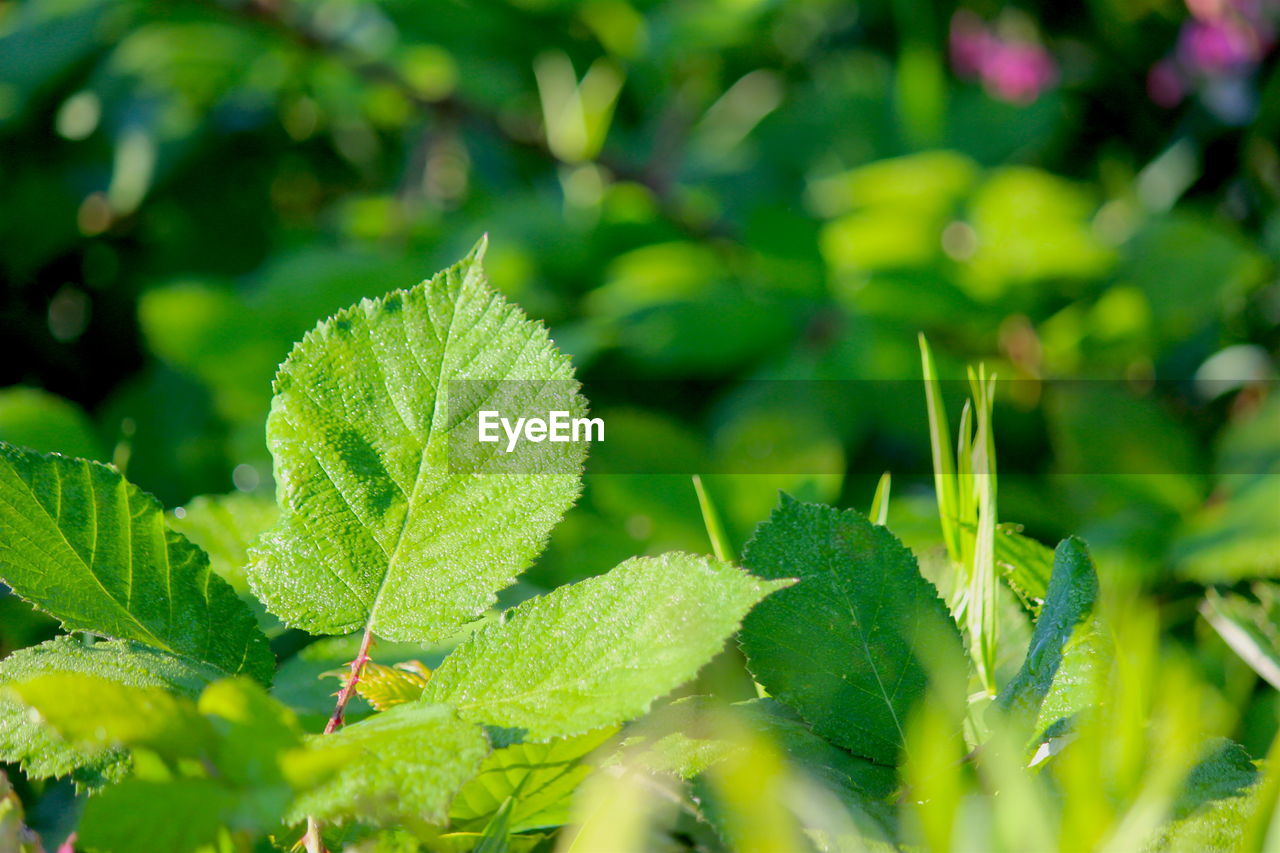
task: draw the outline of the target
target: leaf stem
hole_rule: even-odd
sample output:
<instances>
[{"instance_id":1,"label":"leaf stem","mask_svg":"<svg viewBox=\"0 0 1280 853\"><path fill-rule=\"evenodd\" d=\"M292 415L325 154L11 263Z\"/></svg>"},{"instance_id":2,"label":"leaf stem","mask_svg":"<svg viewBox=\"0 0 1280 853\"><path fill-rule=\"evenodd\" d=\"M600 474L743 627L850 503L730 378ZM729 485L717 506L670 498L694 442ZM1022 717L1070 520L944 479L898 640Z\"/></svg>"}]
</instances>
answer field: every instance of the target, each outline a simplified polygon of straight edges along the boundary
<instances>
[{"instance_id":1,"label":"leaf stem","mask_svg":"<svg viewBox=\"0 0 1280 853\"><path fill-rule=\"evenodd\" d=\"M350 664L350 673L338 696L334 711L324 730L324 734L331 734L343 725L346 706L356 691L364 665L370 660L368 653L371 646L373 637L371 629L367 627L362 637L360 645L355 657Z\"/></svg>"},{"instance_id":2,"label":"leaf stem","mask_svg":"<svg viewBox=\"0 0 1280 853\"><path fill-rule=\"evenodd\" d=\"M343 686L337 695L337 699L334 710L324 729L324 735L332 734L343 725L346 706L356 691L364 666L371 660L368 653L372 644L373 636L371 627L367 626L364 632L357 652L350 664L349 674ZM322 840L319 821L309 816L307 820L307 830L302 839L302 843L307 853L327 853Z\"/></svg>"}]
</instances>

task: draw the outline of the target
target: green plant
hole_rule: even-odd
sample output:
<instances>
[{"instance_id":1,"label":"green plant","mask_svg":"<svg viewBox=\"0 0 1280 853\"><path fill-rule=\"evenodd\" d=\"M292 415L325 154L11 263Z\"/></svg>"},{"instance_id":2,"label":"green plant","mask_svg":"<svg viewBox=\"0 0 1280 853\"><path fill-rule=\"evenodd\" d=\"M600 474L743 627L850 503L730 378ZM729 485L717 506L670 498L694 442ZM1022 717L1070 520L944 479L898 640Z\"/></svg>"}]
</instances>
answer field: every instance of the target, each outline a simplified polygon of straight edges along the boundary
<instances>
[{"instance_id":1,"label":"green plant","mask_svg":"<svg viewBox=\"0 0 1280 853\"><path fill-rule=\"evenodd\" d=\"M20 596L58 619L67 633L0 661L0 758L18 763L29 779L68 776L87 793L74 844L98 851L252 850L264 846L365 850L643 850L662 840L704 850L1019 849L1262 849L1273 841L1280 763L1260 769L1228 739L1233 713L1178 654L1160 648L1157 620L1122 588L1106 588L1083 541L1070 536L1053 551L997 520L992 378L974 371L954 458L931 355L921 341L943 545L943 576L930 578L890 526L890 475L881 477L868 515L785 496L742 549L740 569L711 494L697 477L693 486L715 557L676 552L628 559L609 571L494 612L497 596L533 558L579 493L584 447L570 443L485 473L455 463L452 442L476 409L494 399L526 405L554 385L569 411L586 412L570 366L545 333L484 283L482 242L466 259L417 287L359 303L322 322L299 343L278 371L266 437L275 461L278 510L247 496L201 499L173 517L109 465L0 445L0 576ZM339 676L337 699L320 716L287 700L301 673ZM758 696L746 699L699 672L715 658L721 675L745 663ZM31 843L15 799L2 790L0 837ZM1220 624L1267 621L1246 602L1211 597ZM298 640L284 626L324 636L277 669L271 650ZM1029 633L1025 656L1002 670L1002 655L1020 633ZM339 648L352 658L339 672L325 672ZM724 644L737 632L743 658Z\"/></svg>"},{"instance_id":2,"label":"green plant","mask_svg":"<svg viewBox=\"0 0 1280 853\"><path fill-rule=\"evenodd\" d=\"M73 632L5 659L0 754L33 777L68 775L90 790L77 842L92 849L178 851L220 845L244 848L263 833L288 842L287 825L308 822L304 843L312 852L324 847L323 826L391 827L432 839L444 830L453 802L467 806L458 821L489 837L544 825L525 812L535 783L519 783L489 811L474 805L494 765L531 754L534 767L595 743L692 677L723 645L753 604L790 581L758 579L720 560L680 553L630 559L604 575L558 589L480 624L474 623L541 549L547 533L578 495L583 449L570 443L551 470L484 475L450 469L447 460L449 383L524 380L532 387L572 380L572 369L541 328L487 287L481 269L483 243L465 260L415 288L360 303L323 322L297 345L277 375L267 436L275 461L280 519L257 540L245 570L254 594L285 624L316 634L356 633L360 639L323 735L307 736L294 713L266 693L275 667L266 636L202 550L167 526L160 505L104 464L0 446L0 565L5 584ZM374 653L374 639L431 644L459 635L467 635L430 676L374 667L365 688L385 710L345 726L345 715ZM193 817L160 833L166 813Z\"/></svg>"}]
</instances>

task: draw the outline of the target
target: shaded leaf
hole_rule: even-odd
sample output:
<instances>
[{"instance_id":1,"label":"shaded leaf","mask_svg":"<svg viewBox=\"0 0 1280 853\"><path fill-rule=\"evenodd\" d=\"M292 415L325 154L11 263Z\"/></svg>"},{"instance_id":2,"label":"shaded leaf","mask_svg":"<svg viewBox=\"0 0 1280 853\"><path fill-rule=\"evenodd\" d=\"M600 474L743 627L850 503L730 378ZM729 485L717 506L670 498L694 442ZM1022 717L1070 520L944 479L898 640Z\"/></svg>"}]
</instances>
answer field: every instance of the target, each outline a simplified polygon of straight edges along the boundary
<instances>
[{"instance_id":1,"label":"shaded leaf","mask_svg":"<svg viewBox=\"0 0 1280 853\"><path fill-rule=\"evenodd\" d=\"M279 520L279 509L271 498L248 493L236 492L223 495L206 495L197 497L167 515L167 524L207 553L213 569L241 594L248 593L248 584L245 571L248 560L248 549L261 533L272 527Z\"/></svg>"},{"instance_id":2,"label":"shaded leaf","mask_svg":"<svg viewBox=\"0 0 1280 853\"><path fill-rule=\"evenodd\" d=\"M545 743L522 743L496 750L485 760L478 774L463 787L450 807L450 822L458 828L478 830L489 826L506 804L511 803L505 815L507 832L515 833L537 828L562 825L568 821L571 799L577 787L593 768L582 760L617 732L615 725L569 738L558 738Z\"/></svg>"},{"instance_id":3,"label":"shaded leaf","mask_svg":"<svg viewBox=\"0 0 1280 853\"><path fill-rule=\"evenodd\" d=\"M799 583L768 598L746 618L741 638L751 671L772 696L795 709L818 733L857 754L883 764L897 764L908 714L925 693L928 674L921 654L934 649L961 648L957 631L934 587L920 575L913 554L887 530L855 511L802 503L783 494L782 501L744 549L743 563L754 573L765 578L799 577ZM946 665L965 668L963 657Z\"/></svg>"},{"instance_id":4,"label":"shaded leaf","mask_svg":"<svg viewBox=\"0 0 1280 853\"><path fill-rule=\"evenodd\" d=\"M213 780L197 778L178 778L161 782L131 779L110 787L87 801L77 832L76 847L119 853L188 853L204 848L217 840L227 812L235 806L236 795Z\"/></svg>"}]
</instances>

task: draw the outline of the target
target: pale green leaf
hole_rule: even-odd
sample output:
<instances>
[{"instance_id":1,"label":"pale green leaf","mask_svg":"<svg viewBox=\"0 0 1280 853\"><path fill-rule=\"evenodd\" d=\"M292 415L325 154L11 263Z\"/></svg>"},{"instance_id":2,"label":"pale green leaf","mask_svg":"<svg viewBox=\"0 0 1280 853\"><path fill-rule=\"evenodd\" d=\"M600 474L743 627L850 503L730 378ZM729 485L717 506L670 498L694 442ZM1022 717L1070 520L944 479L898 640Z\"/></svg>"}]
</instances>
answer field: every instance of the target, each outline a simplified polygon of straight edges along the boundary
<instances>
[{"instance_id":1,"label":"pale green leaf","mask_svg":"<svg viewBox=\"0 0 1280 853\"><path fill-rule=\"evenodd\" d=\"M279 785L283 778L276 759L280 753L300 747L302 742L302 730L293 712L269 696L261 686L243 677L219 680L205 689L199 698L196 709L210 721L218 737L214 762L230 781L243 786L262 785Z\"/></svg>"},{"instance_id":2,"label":"pale green leaf","mask_svg":"<svg viewBox=\"0 0 1280 853\"><path fill-rule=\"evenodd\" d=\"M1092 703L1094 682L1098 669L1100 636L1097 630L1095 612L1098 594L1098 579L1088 550L1081 540L1073 537L1063 541L1055 551L1054 565L1043 608L1036 623L1026 657L1019 671L998 696L997 705L1009 712L1035 720L1038 732L1060 719L1067 718Z\"/></svg>"},{"instance_id":3,"label":"pale green leaf","mask_svg":"<svg viewBox=\"0 0 1280 853\"><path fill-rule=\"evenodd\" d=\"M100 746L83 747L68 743L49 726L31 718L28 708L15 697L3 696L3 687L54 673L84 674L111 680L123 686L161 688L194 698L204 686L222 674L211 667L182 659L136 643L125 641L100 642L88 647L74 638L64 636L15 652L0 663L0 761L19 763L27 775L34 778L71 775L80 784L95 786L118 778L127 766L126 756L118 750Z\"/></svg>"},{"instance_id":4,"label":"pale green leaf","mask_svg":"<svg viewBox=\"0 0 1280 853\"><path fill-rule=\"evenodd\" d=\"M370 661L363 667L356 689L358 694L376 710L382 711L394 706L417 700L421 695L431 675L431 671L417 661L408 661L393 667Z\"/></svg>"},{"instance_id":5,"label":"pale green leaf","mask_svg":"<svg viewBox=\"0 0 1280 853\"><path fill-rule=\"evenodd\" d=\"M277 375L268 431L283 518L261 539L250 568L251 585L270 610L289 624L315 633L343 633L368 628L383 638L426 642L442 639L485 610L541 549L549 532L579 493L584 443L536 444L557 455L536 473L510 469L478 476L473 470L451 468L451 436L501 389L504 406L528 403L548 384L566 389L569 410L584 410L568 360L557 352L544 330L488 287L481 268L482 244L463 261L414 288L360 303L319 324L293 351ZM467 397L450 412L449 393Z\"/></svg>"},{"instance_id":6,"label":"pale green leaf","mask_svg":"<svg viewBox=\"0 0 1280 853\"><path fill-rule=\"evenodd\" d=\"M606 574L560 588L516 607L504 621L487 626L458 648L433 675L423 698L455 706L463 717L492 725L524 729L531 740L566 736L618 723L642 715L653 701L689 680L720 650L753 605L790 581L760 581L732 566L707 557L672 552L663 556L631 558Z\"/></svg>"},{"instance_id":7,"label":"pale green leaf","mask_svg":"<svg viewBox=\"0 0 1280 853\"><path fill-rule=\"evenodd\" d=\"M109 853L191 853L196 850L207 849L218 839L225 816L236 804L236 794L212 780L199 778L179 778L162 782L131 779L107 789L87 801L77 832L76 847Z\"/></svg>"},{"instance_id":8,"label":"pale green leaf","mask_svg":"<svg viewBox=\"0 0 1280 853\"><path fill-rule=\"evenodd\" d=\"M352 753L344 765L326 782L296 798L289 820L298 821L309 815L325 821L360 820L385 824L397 824L414 821L437 822L445 818L449 803L466 782L475 775L490 748L482 727L459 720L452 710L444 706L418 703L401 705L344 728L335 734L312 737L311 748L318 751L339 750Z\"/></svg>"},{"instance_id":9,"label":"pale green leaf","mask_svg":"<svg viewBox=\"0 0 1280 853\"><path fill-rule=\"evenodd\" d=\"M1253 818L1258 811L1270 807L1261 799L1268 788L1258 784L1261 775L1246 750L1237 743L1221 738L1212 740L1204 747L1204 756L1192 769L1184 781L1172 806L1169 822L1157 832L1147 849L1153 851L1247 850L1243 843Z\"/></svg>"},{"instance_id":10,"label":"pale green leaf","mask_svg":"<svg viewBox=\"0 0 1280 853\"><path fill-rule=\"evenodd\" d=\"M130 686L96 675L61 672L53 672L8 685L3 689L34 712L64 739L80 748L88 750L117 747L144 747L168 758L198 758L208 755L215 735L209 724L198 712L194 701L160 686Z\"/></svg>"},{"instance_id":11,"label":"pale green leaf","mask_svg":"<svg viewBox=\"0 0 1280 853\"><path fill-rule=\"evenodd\" d=\"M536 828L562 825L569 821L569 807L576 788L593 768L584 758L615 734L618 727L612 726L568 738L558 738L545 743L521 743L496 750L486 759L477 776L464 786L450 807L450 823L458 829L478 831L485 828L510 799L511 806L505 817L508 832L514 833Z\"/></svg>"},{"instance_id":12,"label":"pale green leaf","mask_svg":"<svg viewBox=\"0 0 1280 853\"><path fill-rule=\"evenodd\" d=\"M892 533L853 510L840 511L823 505L801 503L783 494L782 503L760 527L744 551L744 566L764 578L798 577L799 583L766 599L745 619L741 639L751 671L771 695L794 709L821 735L865 758L891 766L899 761L909 714L925 693L928 679L923 654L947 655L962 648L957 630L935 588L920 575L914 556ZM963 657L937 664L965 668Z\"/></svg>"},{"instance_id":13,"label":"pale green leaf","mask_svg":"<svg viewBox=\"0 0 1280 853\"><path fill-rule=\"evenodd\" d=\"M0 576L17 594L59 619L67 630L89 631L122 640L135 640L179 656L210 664L229 674L244 672L266 682L275 668L271 653L250 612L227 583L213 573L205 554L182 536L166 528L162 509L155 499L130 484L115 469L96 462L25 451L0 443L0 564Z\"/></svg>"}]
</instances>

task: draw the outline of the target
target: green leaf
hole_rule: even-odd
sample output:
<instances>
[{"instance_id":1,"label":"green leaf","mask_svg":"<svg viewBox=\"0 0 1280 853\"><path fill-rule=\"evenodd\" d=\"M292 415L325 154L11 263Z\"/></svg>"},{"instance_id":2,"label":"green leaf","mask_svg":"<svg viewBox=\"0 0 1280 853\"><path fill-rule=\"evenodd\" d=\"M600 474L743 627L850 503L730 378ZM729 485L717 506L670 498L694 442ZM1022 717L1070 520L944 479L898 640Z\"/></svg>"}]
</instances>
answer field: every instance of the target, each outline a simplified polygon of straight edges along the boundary
<instances>
[{"instance_id":1,"label":"green leaf","mask_svg":"<svg viewBox=\"0 0 1280 853\"><path fill-rule=\"evenodd\" d=\"M719 651L750 608L775 589L789 585L789 581L764 582L713 558L673 552L662 556L632 558L603 575L560 588L516 607L505 620L485 627L452 653L429 681L423 700L450 704L466 719L525 730L527 740L568 736L625 721L643 714L653 701L689 680Z\"/></svg>"},{"instance_id":2,"label":"green leaf","mask_svg":"<svg viewBox=\"0 0 1280 853\"><path fill-rule=\"evenodd\" d=\"M208 554L212 568L241 594L249 592L246 574L249 547L259 535L277 523L280 513L274 501L267 497L236 491L230 494L200 496L168 514L167 524Z\"/></svg>"},{"instance_id":3,"label":"green leaf","mask_svg":"<svg viewBox=\"0 0 1280 853\"><path fill-rule=\"evenodd\" d=\"M0 663L0 688L55 673L91 675L111 680L123 686L161 688L194 698L204 686L222 675L212 667L181 659L136 643L125 641L100 642L88 647L73 638L63 636L14 653ZM4 690L0 689L0 761L17 762L29 777L40 778L71 775L80 784L95 786L120 777L127 765L127 758L121 751L103 747L84 747L68 743L49 726L31 718L26 707L15 697L3 696Z\"/></svg>"},{"instance_id":4,"label":"green leaf","mask_svg":"<svg viewBox=\"0 0 1280 853\"><path fill-rule=\"evenodd\" d=\"M63 454L103 460L107 457L88 417L77 405L58 396L39 389L16 386L0 390L0 441L42 452L58 452Z\"/></svg>"},{"instance_id":5,"label":"green leaf","mask_svg":"<svg viewBox=\"0 0 1280 853\"><path fill-rule=\"evenodd\" d=\"M458 794L449 810L451 824L460 829L478 831L485 828L509 800L512 804L506 815L507 832L514 833L542 827L558 826L568 822L571 799L577 787L593 768L582 759L617 733L617 726L612 726L572 737L555 739L545 743L522 743L495 750L485 761L476 777L468 782Z\"/></svg>"},{"instance_id":6,"label":"green leaf","mask_svg":"<svg viewBox=\"0 0 1280 853\"><path fill-rule=\"evenodd\" d=\"M745 619L741 640L751 671L771 695L795 709L819 734L861 756L883 764L897 764L910 709L923 698L927 684L926 664L920 655L935 649L961 649L958 633L934 587L920 575L913 554L887 530L855 511L799 502L784 494L781 503L746 546L742 562L753 573L766 578L799 577L800 583L765 600ZM965 669L963 657L945 664Z\"/></svg>"},{"instance_id":7,"label":"green leaf","mask_svg":"<svg viewBox=\"0 0 1280 853\"><path fill-rule=\"evenodd\" d=\"M1158 832L1149 849L1186 851L1203 850L1245 850L1243 843L1251 820L1257 811L1267 805L1261 798L1267 789L1258 783L1261 775L1247 751L1240 745L1224 738L1215 738L1204 746L1204 756L1191 770L1183 782L1171 809L1170 822Z\"/></svg>"},{"instance_id":8,"label":"green leaf","mask_svg":"<svg viewBox=\"0 0 1280 853\"><path fill-rule=\"evenodd\" d=\"M207 721L199 714L193 701L162 687L148 686L129 686L97 675L55 672L8 685L5 689L34 711L66 740L83 749L110 747L144 747L168 758L199 758L208 754L215 736Z\"/></svg>"},{"instance_id":9,"label":"green leaf","mask_svg":"<svg viewBox=\"0 0 1280 853\"><path fill-rule=\"evenodd\" d=\"M997 697L996 705L1015 714L1038 720L1037 731L1042 731L1051 723L1069 716L1091 703L1089 690L1096 667L1099 641L1094 616L1098 593L1098 579L1088 550L1081 540L1071 537L1061 542L1055 551L1054 564L1043 608L1036 623L1028 651L1020 670Z\"/></svg>"},{"instance_id":10,"label":"green leaf","mask_svg":"<svg viewBox=\"0 0 1280 853\"><path fill-rule=\"evenodd\" d=\"M280 784L284 780L276 759L279 753L300 747L302 743L302 731L293 712L269 696L261 686L243 677L220 680L206 688L199 698L197 706L200 713L210 720L218 740L214 762L230 781L243 786Z\"/></svg>"},{"instance_id":11,"label":"green leaf","mask_svg":"<svg viewBox=\"0 0 1280 853\"><path fill-rule=\"evenodd\" d=\"M313 737L310 741L313 751L341 750L352 755L330 780L296 798L289 820L298 821L309 815L326 822L356 819L389 825L416 821L437 822L444 820L451 799L476 773L490 748L482 727L460 720L449 707L420 703L402 705L346 727L334 734Z\"/></svg>"},{"instance_id":12,"label":"green leaf","mask_svg":"<svg viewBox=\"0 0 1280 853\"><path fill-rule=\"evenodd\" d=\"M1046 595L1053 564L1053 550L1025 535L1014 525L1002 524L997 527L994 543L995 564L1001 575L1026 608L1034 613L1038 612Z\"/></svg>"},{"instance_id":13,"label":"green leaf","mask_svg":"<svg viewBox=\"0 0 1280 853\"><path fill-rule=\"evenodd\" d=\"M376 710L382 711L394 706L417 700L421 696L432 672L417 661L404 662L393 667L370 661L364 665L356 688L357 694Z\"/></svg>"},{"instance_id":14,"label":"green leaf","mask_svg":"<svg viewBox=\"0 0 1280 853\"><path fill-rule=\"evenodd\" d=\"M733 706L764 735L772 739L785 753L794 766L806 772L832 789L872 800L883 800L890 796L898 786L896 769L848 753L814 733L811 728L779 702L771 699L760 699L737 703Z\"/></svg>"},{"instance_id":15,"label":"green leaf","mask_svg":"<svg viewBox=\"0 0 1280 853\"><path fill-rule=\"evenodd\" d=\"M481 268L482 242L466 259L417 287L360 303L321 323L295 348L277 374L268 431L283 518L260 542L250 569L251 585L270 610L290 625L315 633L344 633L367 628L389 640L439 641L485 609L543 547L547 534L579 494L584 443L567 443L553 473L505 472L483 475L449 469L449 442L464 418L449 415L448 390L469 379L468 409L484 408L503 380L524 380L531 391L557 381L573 388L570 361L556 351L545 330L488 288ZM573 390L569 408L586 405Z\"/></svg>"},{"instance_id":16,"label":"green leaf","mask_svg":"<svg viewBox=\"0 0 1280 853\"><path fill-rule=\"evenodd\" d=\"M217 840L226 813L235 806L236 794L212 780L199 778L177 778L160 782L131 779L107 789L87 801L77 832L76 847L118 853L188 853L204 848Z\"/></svg>"},{"instance_id":17,"label":"green leaf","mask_svg":"<svg viewBox=\"0 0 1280 853\"><path fill-rule=\"evenodd\" d=\"M1220 592L1209 588L1199 608L1200 612L1219 635L1258 674L1274 687L1280 690L1280 585L1261 581L1251 586L1257 601L1237 592Z\"/></svg>"},{"instance_id":18,"label":"green leaf","mask_svg":"<svg viewBox=\"0 0 1280 853\"><path fill-rule=\"evenodd\" d=\"M17 594L59 619L68 631L89 631L122 640L134 640L180 656L207 663L229 674L244 672L267 683L275 666L267 643L248 610L227 583L212 573L207 557L181 535L166 528L161 507L155 499L130 484L114 469L96 462L36 454L0 443L0 527L7 532L0 540L0 576Z\"/></svg>"}]
</instances>

